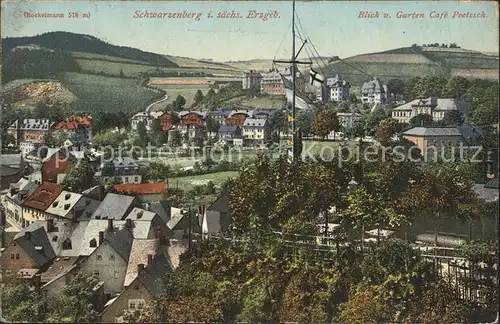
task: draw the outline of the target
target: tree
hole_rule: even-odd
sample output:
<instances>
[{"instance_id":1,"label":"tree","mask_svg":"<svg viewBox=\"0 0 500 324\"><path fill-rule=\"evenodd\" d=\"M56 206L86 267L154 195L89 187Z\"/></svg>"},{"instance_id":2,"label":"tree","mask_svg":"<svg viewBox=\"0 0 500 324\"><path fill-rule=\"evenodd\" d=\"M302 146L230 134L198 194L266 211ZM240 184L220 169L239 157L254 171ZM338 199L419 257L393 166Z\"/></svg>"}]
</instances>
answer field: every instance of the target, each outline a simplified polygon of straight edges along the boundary
<instances>
[{"instance_id":1,"label":"tree","mask_svg":"<svg viewBox=\"0 0 500 324\"><path fill-rule=\"evenodd\" d=\"M388 81L387 86L389 90L389 92L395 94L396 96L399 95L403 95L405 91L405 83L401 79L393 78Z\"/></svg>"},{"instance_id":2,"label":"tree","mask_svg":"<svg viewBox=\"0 0 500 324\"><path fill-rule=\"evenodd\" d=\"M206 128L207 132L216 133L217 133L220 126L219 122L214 119L209 117L209 118L206 119Z\"/></svg>"},{"instance_id":3,"label":"tree","mask_svg":"<svg viewBox=\"0 0 500 324\"><path fill-rule=\"evenodd\" d=\"M314 118L314 113L311 111L299 111L296 115L296 125L301 131L303 135L308 136L312 131L312 126Z\"/></svg>"},{"instance_id":4,"label":"tree","mask_svg":"<svg viewBox=\"0 0 500 324\"><path fill-rule=\"evenodd\" d=\"M412 127L428 127L432 125L433 123L433 118L431 115L427 114L418 114L410 119L409 124Z\"/></svg>"},{"instance_id":5,"label":"tree","mask_svg":"<svg viewBox=\"0 0 500 324\"><path fill-rule=\"evenodd\" d=\"M391 118L387 118L387 119L382 120L377 128L375 135L375 139L380 143L383 145L387 145L392 141L392 137L400 131L400 127L399 123L395 120Z\"/></svg>"},{"instance_id":6,"label":"tree","mask_svg":"<svg viewBox=\"0 0 500 324\"><path fill-rule=\"evenodd\" d=\"M94 276L89 276L82 272L78 272L72 279L62 290L62 293L56 297L48 317L48 322L67 322L71 323L80 322L92 322L98 318L98 312L95 310L97 305L97 299L94 290L97 286L99 282L98 278Z\"/></svg>"},{"instance_id":7,"label":"tree","mask_svg":"<svg viewBox=\"0 0 500 324\"><path fill-rule=\"evenodd\" d=\"M461 126L464 122L464 117L462 113L458 110L452 110L447 112L446 112L442 121L445 126Z\"/></svg>"},{"instance_id":8,"label":"tree","mask_svg":"<svg viewBox=\"0 0 500 324\"><path fill-rule=\"evenodd\" d=\"M24 282L18 279L10 278L8 280L4 280L4 287L2 287L2 304L3 316L10 321L16 322L20 322L24 321L34 323L44 322L46 318L46 314L49 307L49 299L38 293L33 293L27 282Z\"/></svg>"},{"instance_id":9,"label":"tree","mask_svg":"<svg viewBox=\"0 0 500 324\"><path fill-rule=\"evenodd\" d=\"M445 87L443 91L443 94L447 97L454 98L459 100L463 99L471 85L471 83L469 79L459 76L455 76L450 79L449 80Z\"/></svg>"},{"instance_id":10,"label":"tree","mask_svg":"<svg viewBox=\"0 0 500 324\"><path fill-rule=\"evenodd\" d=\"M352 103L356 104L360 102L356 95L354 93L350 93L349 96L348 100L351 104Z\"/></svg>"},{"instance_id":11,"label":"tree","mask_svg":"<svg viewBox=\"0 0 500 324\"><path fill-rule=\"evenodd\" d=\"M175 129L173 130L171 130L169 134L169 138L173 147L178 147L182 145L182 135L179 130Z\"/></svg>"},{"instance_id":12,"label":"tree","mask_svg":"<svg viewBox=\"0 0 500 324\"><path fill-rule=\"evenodd\" d=\"M137 125L137 132L139 136L137 144L142 147L145 147L148 141L147 132L146 126L145 126L144 122L140 121Z\"/></svg>"},{"instance_id":13,"label":"tree","mask_svg":"<svg viewBox=\"0 0 500 324\"><path fill-rule=\"evenodd\" d=\"M156 135L155 142L158 147L163 145L164 144L168 143L168 132L160 131L162 132L157 133Z\"/></svg>"},{"instance_id":14,"label":"tree","mask_svg":"<svg viewBox=\"0 0 500 324\"><path fill-rule=\"evenodd\" d=\"M163 181L168 178L169 178L171 174L171 170L170 166L160 162L151 162L146 167L141 169L141 172L144 180L147 181L151 180L154 181Z\"/></svg>"},{"instance_id":15,"label":"tree","mask_svg":"<svg viewBox=\"0 0 500 324\"><path fill-rule=\"evenodd\" d=\"M182 95L178 95L176 99L175 100L175 105L178 109L183 110L186 103L186 100Z\"/></svg>"},{"instance_id":16,"label":"tree","mask_svg":"<svg viewBox=\"0 0 500 324\"><path fill-rule=\"evenodd\" d=\"M154 118L152 121L151 126L151 132L155 135L160 134L158 133L162 132L162 126L160 120L158 118Z\"/></svg>"},{"instance_id":17,"label":"tree","mask_svg":"<svg viewBox=\"0 0 500 324\"><path fill-rule=\"evenodd\" d=\"M366 134L366 127L365 122L363 119L359 119L359 120L354 121L352 127L350 131L352 135L352 136L362 138L364 138Z\"/></svg>"},{"instance_id":18,"label":"tree","mask_svg":"<svg viewBox=\"0 0 500 324\"><path fill-rule=\"evenodd\" d=\"M202 92L201 90L197 90L196 95L195 93L194 99L193 106L195 106L199 104L199 103L203 101L204 97Z\"/></svg>"},{"instance_id":19,"label":"tree","mask_svg":"<svg viewBox=\"0 0 500 324\"><path fill-rule=\"evenodd\" d=\"M126 77L125 76L124 73L122 69L120 69L119 73L119 77L122 78Z\"/></svg>"},{"instance_id":20,"label":"tree","mask_svg":"<svg viewBox=\"0 0 500 324\"><path fill-rule=\"evenodd\" d=\"M340 127L340 123L339 122L338 117L334 111L329 109L322 108L316 111L313 122L311 127L313 134L317 135L324 139L330 132L334 131L338 131Z\"/></svg>"},{"instance_id":21,"label":"tree","mask_svg":"<svg viewBox=\"0 0 500 324\"><path fill-rule=\"evenodd\" d=\"M369 113L365 120L366 134L368 136L373 136L375 133L380 123L385 119L390 118L390 114L387 113L384 109L378 108L373 113Z\"/></svg>"},{"instance_id":22,"label":"tree","mask_svg":"<svg viewBox=\"0 0 500 324\"><path fill-rule=\"evenodd\" d=\"M90 188L94 185L94 171L92 167L88 156L86 154L84 158L80 159L76 164L69 168L64 179L62 184L65 189L66 190L80 193Z\"/></svg>"}]
</instances>

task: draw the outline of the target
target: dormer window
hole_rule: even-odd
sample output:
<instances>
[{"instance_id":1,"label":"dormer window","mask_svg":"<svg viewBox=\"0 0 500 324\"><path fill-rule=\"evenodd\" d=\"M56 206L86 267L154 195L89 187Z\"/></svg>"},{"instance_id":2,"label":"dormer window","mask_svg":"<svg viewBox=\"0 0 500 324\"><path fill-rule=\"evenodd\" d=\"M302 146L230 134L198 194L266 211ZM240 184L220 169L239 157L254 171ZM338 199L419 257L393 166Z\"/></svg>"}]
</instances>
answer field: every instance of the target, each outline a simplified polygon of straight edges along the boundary
<instances>
[{"instance_id":1,"label":"dormer window","mask_svg":"<svg viewBox=\"0 0 500 324\"><path fill-rule=\"evenodd\" d=\"M55 201L52 205L53 208L56 208L58 205L58 201Z\"/></svg>"},{"instance_id":2,"label":"dormer window","mask_svg":"<svg viewBox=\"0 0 500 324\"><path fill-rule=\"evenodd\" d=\"M97 243L95 239L91 239L93 240L90 240L89 246L93 248L96 247L97 247Z\"/></svg>"},{"instance_id":3,"label":"dormer window","mask_svg":"<svg viewBox=\"0 0 500 324\"><path fill-rule=\"evenodd\" d=\"M64 210L68 210L70 208L70 204L65 204L64 206Z\"/></svg>"},{"instance_id":4,"label":"dormer window","mask_svg":"<svg viewBox=\"0 0 500 324\"><path fill-rule=\"evenodd\" d=\"M141 219L143 215L143 212L141 211L140 210L137 214L137 219Z\"/></svg>"},{"instance_id":5,"label":"dormer window","mask_svg":"<svg viewBox=\"0 0 500 324\"><path fill-rule=\"evenodd\" d=\"M68 192L65 196L65 200L67 200L71 198L71 194L69 193Z\"/></svg>"},{"instance_id":6,"label":"dormer window","mask_svg":"<svg viewBox=\"0 0 500 324\"><path fill-rule=\"evenodd\" d=\"M52 237L52 242L57 242L58 238L58 236L56 235Z\"/></svg>"},{"instance_id":7,"label":"dormer window","mask_svg":"<svg viewBox=\"0 0 500 324\"><path fill-rule=\"evenodd\" d=\"M64 241L62 246L63 250L68 250L72 249L72 246L71 239L69 238Z\"/></svg>"}]
</instances>

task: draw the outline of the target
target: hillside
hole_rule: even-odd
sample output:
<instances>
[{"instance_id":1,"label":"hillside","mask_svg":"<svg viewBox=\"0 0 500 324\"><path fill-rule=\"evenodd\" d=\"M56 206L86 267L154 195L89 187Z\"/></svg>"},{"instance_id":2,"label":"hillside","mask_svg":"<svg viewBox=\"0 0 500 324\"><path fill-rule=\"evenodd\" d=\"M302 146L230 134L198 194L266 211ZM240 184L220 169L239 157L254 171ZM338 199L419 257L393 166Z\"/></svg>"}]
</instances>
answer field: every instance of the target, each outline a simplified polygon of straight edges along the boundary
<instances>
[{"instance_id":1,"label":"hillside","mask_svg":"<svg viewBox=\"0 0 500 324\"><path fill-rule=\"evenodd\" d=\"M93 36L57 31L59 32L50 32L35 36L24 37L6 38L2 38L2 57L7 57L10 51L18 46L35 45L41 46L45 48L62 50L68 52L82 52L106 55L119 58L139 61L163 67L177 67L177 65L164 56L157 54L143 51L138 49L122 46L118 46L107 43Z\"/></svg>"},{"instance_id":2,"label":"hillside","mask_svg":"<svg viewBox=\"0 0 500 324\"><path fill-rule=\"evenodd\" d=\"M423 47L406 47L376 53L362 54L328 64L327 73L334 75L338 73L355 87L358 87L371 76L376 76L385 81L392 78L397 78L405 80L418 76L437 76L448 77L458 75L474 78L498 79L499 58L498 54L485 53L457 48Z\"/></svg>"}]
</instances>

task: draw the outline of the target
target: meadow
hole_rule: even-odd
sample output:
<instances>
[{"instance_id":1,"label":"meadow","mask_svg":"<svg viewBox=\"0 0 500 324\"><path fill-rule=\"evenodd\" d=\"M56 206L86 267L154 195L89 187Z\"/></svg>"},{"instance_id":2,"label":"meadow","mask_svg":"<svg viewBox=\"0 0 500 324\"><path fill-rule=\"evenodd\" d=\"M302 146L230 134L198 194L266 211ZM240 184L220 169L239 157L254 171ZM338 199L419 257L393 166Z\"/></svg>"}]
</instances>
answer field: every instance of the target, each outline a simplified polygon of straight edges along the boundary
<instances>
[{"instance_id":1,"label":"meadow","mask_svg":"<svg viewBox=\"0 0 500 324\"><path fill-rule=\"evenodd\" d=\"M165 101L166 104L170 103L177 98L178 94L182 96L186 99L186 107L190 107L193 102L196 91L201 90L204 95L209 91L209 85L154 85L157 87L165 91L169 99ZM163 105L155 105L153 110L160 110L164 109Z\"/></svg>"},{"instance_id":2,"label":"meadow","mask_svg":"<svg viewBox=\"0 0 500 324\"><path fill-rule=\"evenodd\" d=\"M230 99L226 102L228 103L245 107L260 109L269 108L280 109L285 101L285 96L273 96L265 96L253 98L248 98L248 96L244 96Z\"/></svg>"},{"instance_id":3,"label":"meadow","mask_svg":"<svg viewBox=\"0 0 500 324\"><path fill-rule=\"evenodd\" d=\"M124 111L125 112L134 112L142 110L146 107L148 102L159 96L159 93L143 88L137 79L127 79L69 72L67 73L61 73L58 77L59 81L72 93L79 99L70 104L73 111L85 111L93 113L101 111L112 112Z\"/></svg>"}]
</instances>

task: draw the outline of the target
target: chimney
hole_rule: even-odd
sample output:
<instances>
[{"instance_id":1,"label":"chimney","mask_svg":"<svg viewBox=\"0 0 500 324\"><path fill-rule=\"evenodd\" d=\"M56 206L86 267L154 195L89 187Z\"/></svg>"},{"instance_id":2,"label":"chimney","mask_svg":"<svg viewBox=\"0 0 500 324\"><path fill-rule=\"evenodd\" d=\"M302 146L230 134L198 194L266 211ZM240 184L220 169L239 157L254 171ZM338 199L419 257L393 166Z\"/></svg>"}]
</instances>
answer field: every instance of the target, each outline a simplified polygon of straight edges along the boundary
<instances>
[{"instance_id":1,"label":"chimney","mask_svg":"<svg viewBox=\"0 0 500 324\"><path fill-rule=\"evenodd\" d=\"M52 232L54 226L53 219L47 219L47 232Z\"/></svg>"},{"instance_id":2,"label":"chimney","mask_svg":"<svg viewBox=\"0 0 500 324\"><path fill-rule=\"evenodd\" d=\"M35 290L35 292L39 293L41 288L41 276L40 274L36 274L34 278Z\"/></svg>"},{"instance_id":3,"label":"chimney","mask_svg":"<svg viewBox=\"0 0 500 324\"><path fill-rule=\"evenodd\" d=\"M101 231L99 233L99 239L98 244L99 246L102 245L104 238L104 233L105 232Z\"/></svg>"},{"instance_id":4,"label":"chimney","mask_svg":"<svg viewBox=\"0 0 500 324\"><path fill-rule=\"evenodd\" d=\"M108 232L111 232L109 233L113 232L113 219L108 219Z\"/></svg>"},{"instance_id":5,"label":"chimney","mask_svg":"<svg viewBox=\"0 0 500 324\"><path fill-rule=\"evenodd\" d=\"M149 265L152 264L153 256L152 254L148 254L147 264Z\"/></svg>"},{"instance_id":6,"label":"chimney","mask_svg":"<svg viewBox=\"0 0 500 324\"><path fill-rule=\"evenodd\" d=\"M6 221L6 216L4 212L2 211L4 210L0 210L0 226L5 227Z\"/></svg>"},{"instance_id":7,"label":"chimney","mask_svg":"<svg viewBox=\"0 0 500 324\"><path fill-rule=\"evenodd\" d=\"M25 236L27 240L31 240L31 232L27 231L25 232Z\"/></svg>"},{"instance_id":8,"label":"chimney","mask_svg":"<svg viewBox=\"0 0 500 324\"><path fill-rule=\"evenodd\" d=\"M126 218L126 227L130 229L132 228L132 221L129 217L127 220Z\"/></svg>"},{"instance_id":9,"label":"chimney","mask_svg":"<svg viewBox=\"0 0 500 324\"><path fill-rule=\"evenodd\" d=\"M144 271L144 267L145 265L143 264L138 264L137 267L137 272L140 273L143 269Z\"/></svg>"}]
</instances>

